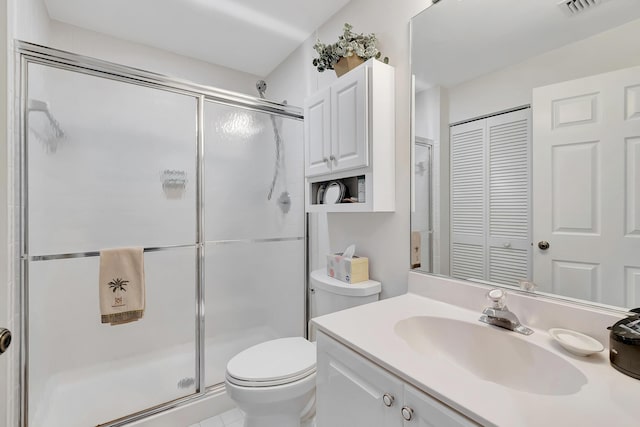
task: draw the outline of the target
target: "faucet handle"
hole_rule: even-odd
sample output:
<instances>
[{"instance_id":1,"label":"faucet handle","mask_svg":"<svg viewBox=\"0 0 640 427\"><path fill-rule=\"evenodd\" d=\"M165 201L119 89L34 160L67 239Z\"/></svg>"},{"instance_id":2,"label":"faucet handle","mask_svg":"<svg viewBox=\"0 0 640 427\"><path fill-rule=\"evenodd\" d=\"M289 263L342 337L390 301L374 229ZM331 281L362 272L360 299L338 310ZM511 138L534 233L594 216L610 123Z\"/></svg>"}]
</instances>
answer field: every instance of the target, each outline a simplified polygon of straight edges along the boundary
<instances>
[{"instance_id":1,"label":"faucet handle","mask_svg":"<svg viewBox=\"0 0 640 427\"><path fill-rule=\"evenodd\" d=\"M487 297L492 303L492 308L497 309L503 309L506 304L505 299L506 301L506 292L501 289L496 288L491 290L487 293Z\"/></svg>"}]
</instances>

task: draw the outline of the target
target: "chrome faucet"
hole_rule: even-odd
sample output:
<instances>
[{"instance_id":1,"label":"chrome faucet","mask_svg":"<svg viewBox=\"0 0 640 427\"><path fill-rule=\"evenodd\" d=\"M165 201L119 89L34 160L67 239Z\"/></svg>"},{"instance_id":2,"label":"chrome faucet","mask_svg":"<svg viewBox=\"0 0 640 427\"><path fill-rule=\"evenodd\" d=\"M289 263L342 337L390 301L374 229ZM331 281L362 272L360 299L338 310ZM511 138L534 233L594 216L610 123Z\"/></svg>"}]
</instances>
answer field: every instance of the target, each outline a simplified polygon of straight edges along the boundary
<instances>
[{"instance_id":1,"label":"chrome faucet","mask_svg":"<svg viewBox=\"0 0 640 427\"><path fill-rule=\"evenodd\" d=\"M522 325L516 315L508 309L505 302L506 294L504 290L500 289L493 289L487 293L487 298L492 302L492 306L484 309L480 321L488 324L497 326L526 335L532 334L533 330Z\"/></svg>"}]
</instances>

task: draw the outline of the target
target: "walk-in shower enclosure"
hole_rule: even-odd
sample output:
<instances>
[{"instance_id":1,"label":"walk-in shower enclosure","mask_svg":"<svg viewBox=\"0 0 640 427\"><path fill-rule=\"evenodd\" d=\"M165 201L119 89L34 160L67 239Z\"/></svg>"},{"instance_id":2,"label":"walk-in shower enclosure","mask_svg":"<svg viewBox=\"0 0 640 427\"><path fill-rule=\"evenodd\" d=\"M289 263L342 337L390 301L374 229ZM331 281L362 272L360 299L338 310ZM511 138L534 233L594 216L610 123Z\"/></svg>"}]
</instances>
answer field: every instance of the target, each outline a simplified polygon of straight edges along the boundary
<instances>
[{"instance_id":1,"label":"walk-in shower enclosure","mask_svg":"<svg viewBox=\"0 0 640 427\"><path fill-rule=\"evenodd\" d=\"M61 427L114 426L197 399L221 389L226 363L236 352L256 343L284 336L305 336L306 229L303 198L303 155L301 109L198 85L39 46L18 42L20 128L16 154L17 221L20 229L17 262L20 268L21 330L21 422L22 426ZM118 326L101 324L98 295L99 250L120 247L143 247L146 278L146 309L142 320ZM288 191L290 205L283 209L276 197L267 201L275 160L273 116L286 154L274 195Z\"/></svg>"}]
</instances>

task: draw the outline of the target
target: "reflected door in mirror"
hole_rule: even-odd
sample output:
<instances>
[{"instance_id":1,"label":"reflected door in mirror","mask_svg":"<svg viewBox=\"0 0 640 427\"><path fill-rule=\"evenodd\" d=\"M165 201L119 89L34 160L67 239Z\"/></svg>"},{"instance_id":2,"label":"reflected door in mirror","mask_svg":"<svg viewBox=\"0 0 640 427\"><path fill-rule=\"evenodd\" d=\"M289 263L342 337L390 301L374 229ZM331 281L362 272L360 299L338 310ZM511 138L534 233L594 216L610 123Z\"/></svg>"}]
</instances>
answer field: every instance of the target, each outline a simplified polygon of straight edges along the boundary
<instances>
[{"instance_id":1,"label":"reflected door in mirror","mask_svg":"<svg viewBox=\"0 0 640 427\"><path fill-rule=\"evenodd\" d=\"M640 66L533 89L534 181L534 241L549 241L548 250L534 249L534 281L540 284L542 290L562 295L620 306L633 307L640 304L640 173Z\"/></svg>"},{"instance_id":2,"label":"reflected door in mirror","mask_svg":"<svg viewBox=\"0 0 640 427\"><path fill-rule=\"evenodd\" d=\"M530 222L531 214L530 191L531 111L527 108L465 123L451 127L451 218L452 230L451 265L452 277L487 280L500 284L517 285L519 280L531 279L531 249Z\"/></svg>"}]
</instances>

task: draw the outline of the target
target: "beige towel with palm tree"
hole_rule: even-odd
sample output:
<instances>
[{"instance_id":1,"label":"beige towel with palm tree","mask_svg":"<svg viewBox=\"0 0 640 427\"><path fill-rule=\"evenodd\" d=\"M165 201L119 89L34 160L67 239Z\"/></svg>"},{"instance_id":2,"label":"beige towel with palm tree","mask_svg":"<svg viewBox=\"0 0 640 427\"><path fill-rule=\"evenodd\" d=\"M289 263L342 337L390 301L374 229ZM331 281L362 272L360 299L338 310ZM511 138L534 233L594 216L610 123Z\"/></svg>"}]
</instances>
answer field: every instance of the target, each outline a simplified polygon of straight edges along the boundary
<instances>
[{"instance_id":1,"label":"beige towel with palm tree","mask_svg":"<svg viewBox=\"0 0 640 427\"><path fill-rule=\"evenodd\" d=\"M99 294L100 300L101 322L113 325L126 323L142 319L145 307L144 248L120 248L118 249L109 249L100 251Z\"/></svg>"}]
</instances>

